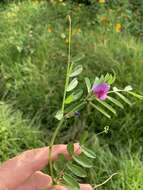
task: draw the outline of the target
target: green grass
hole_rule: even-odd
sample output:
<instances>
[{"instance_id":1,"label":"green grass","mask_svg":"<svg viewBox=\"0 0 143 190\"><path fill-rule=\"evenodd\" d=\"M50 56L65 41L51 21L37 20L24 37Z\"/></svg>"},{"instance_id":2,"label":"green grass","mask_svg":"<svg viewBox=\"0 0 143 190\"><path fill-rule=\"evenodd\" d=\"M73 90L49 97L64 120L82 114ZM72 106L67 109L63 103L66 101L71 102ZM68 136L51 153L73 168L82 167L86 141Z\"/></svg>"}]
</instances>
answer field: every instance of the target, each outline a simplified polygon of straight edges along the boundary
<instances>
[{"instance_id":1,"label":"green grass","mask_svg":"<svg viewBox=\"0 0 143 190\"><path fill-rule=\"evenodd\" d=\"M44 136L44 134L37 129L39 128L34 128L33 126L33 122L32 120L30 121L23 119L21 112L19 111L14 110L11 105L5 103L1 101L0 104L0 143L1 141L0 150L0 162L1 162L16 155L18 152L40 146L41 147L45 145L46 141L46 139L45 138L45 143L43 142Z\"/></svg>"},{"instance_id":2,"label":"green grass","mask_svg":"<svg viewBox=\"0 0 143 190\"><path fill-rule=\"evenodd\" d=\"M59 109L62 96L64 78L67 59L67 43L68 27L66 17L68 15L71 4L56 3L55 5L43 1L40 3L29 1L24 1L18 4L10 3L4 5L0 3L0 96L1 100L0 109L0 161L5 160L14 155L26 149L42 146L47 144L47 140L56 124L53 118L55 112ZM117 74L117 79L116 84L121 86L132 85L137 92L142 92L143 86L143 47L142 40L134 36L127 24L133 24L131 20L127 21L123 19L126 14L128 1L121 7L113 7L112 10L100 7L97 13L97 20L93 18L94 10L89 7L79 6L76 4L72 6L73 12L72 21L73 25L72 48L72 56L82 53L86 56L80 61L84 68L83 77L87 75L94 79L96 75L103 73L110 72L114 69ZM143 128L143 121L142 117L143 109L142 102L133 99L134 103L133 107L129 108L126 105L124 111L118 109L118 117L113 117L111 122L99 114L95 114L90 110L83 114L83 121L75 119L67 123L67 127L63 130L60 137L56 142L66 142L70 139L75 141L79 139L80 132L86 129L90 130L90 136L103 130L104 126L110 125L110 132L106 135L99 136L100 145L95 143L95 148L97 151L97 160L95 163L95 171L92 171L89 177L91 183L97 183L102 181L114 172L120 172L115 178L105 186L98 189L112 190L116 189L129 190L141 190L143 173L141 153ZM116 22L121 22L125 29L120 33L116 32L114 26ZM110 20L109 24L104 24L100 21L102 16L106 16ZM124 14L120 15L121 9Z\"/></svg>"},{"instance_id":3,"label":"green grass","mask_svg":"<svg viewBox=\"0 0 143 190\"><path fill-rule=\"evenodd\" d=\"M93 141L93 146L96 147L97 155L97 159L95 163L95 168L90 172L89 179L93 184L96 183L96 185L101 183L103 182L114 173L117 172L117 175L112 178L106 185L99 187L99 190L106 190L110 189L115 190L113 189L126 190L141 190L142 188L143 183L142 179L143 175L143 170L141 154L141 149L137 149L139 150L135 153L132 153L131 147L131 143L128 147L122 147L116 146L119 148L115 151L111 151L111 150L108 145L101 146L98 142L99 141L95 138L94 143Z\"/></svg>"}]
</instances>

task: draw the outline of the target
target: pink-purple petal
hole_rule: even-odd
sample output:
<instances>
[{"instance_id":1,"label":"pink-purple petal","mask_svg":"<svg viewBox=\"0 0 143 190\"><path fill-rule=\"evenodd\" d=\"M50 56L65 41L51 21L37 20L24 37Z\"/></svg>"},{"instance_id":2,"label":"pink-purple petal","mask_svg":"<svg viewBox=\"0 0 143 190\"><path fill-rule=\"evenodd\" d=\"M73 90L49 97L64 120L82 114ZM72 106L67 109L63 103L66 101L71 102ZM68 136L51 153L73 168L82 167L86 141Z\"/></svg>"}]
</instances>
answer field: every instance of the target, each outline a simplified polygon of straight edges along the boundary
<instances>
[{"instance_id":1,"label":"pink-purple petal","mask_svg":"<svg viewBox=\"0 0 143 190\"><path fill-rule=\"evenodd\" d=\"M105 100L107 98L107 94L103 94L105 95L100 96L100 100Z\"/></svg>"},{"instance_id":2,"label":"pink-purple petal","mask_svg":"<svg viewBox=\"0 0 143 190\"><path fill-rule=\"evenodd\" d=\"M98 98L101 100L105 100L107 98L107 94L110 88L110 86L106 83L99 83L101 84L97 84L93 85L92 92L93 90L93 92L96 96Z\"/></svg>"}]
</instances>

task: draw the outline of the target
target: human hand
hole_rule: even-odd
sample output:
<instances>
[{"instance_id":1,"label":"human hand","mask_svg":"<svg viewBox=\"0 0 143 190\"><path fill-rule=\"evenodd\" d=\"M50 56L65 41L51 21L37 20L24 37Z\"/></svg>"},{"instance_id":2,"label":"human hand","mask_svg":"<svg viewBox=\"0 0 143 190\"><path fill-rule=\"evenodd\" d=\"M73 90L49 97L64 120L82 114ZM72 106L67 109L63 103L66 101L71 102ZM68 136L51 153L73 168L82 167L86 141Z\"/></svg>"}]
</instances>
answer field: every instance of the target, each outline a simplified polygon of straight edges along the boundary
<instances>
[{"instance_id":1,"label":"human hand","mask_svg":"<svg viewBox=\"0 0 143 190\"><path fill-rule=\"evenodd\" d=\"M57 185L59 186L52 186L52 180L51 176L45 174L39 171L42 169L48 164L48 156L49 148L47 147L43 147L45 148L40 148L26 151L19 155L3 163L0 168L0 190L67 190L67 188L63 186ZM67 159L69 158L66 145L54 145L52 148L52 153L51 157L53 161L57 159L59 154L64 154ZM80 189L83 190L92 190L91 186L87 184L80 184ZM75 144L74 147L75 154L80 154L80 148L79 144Z\"/></svg>"}]
</instances>

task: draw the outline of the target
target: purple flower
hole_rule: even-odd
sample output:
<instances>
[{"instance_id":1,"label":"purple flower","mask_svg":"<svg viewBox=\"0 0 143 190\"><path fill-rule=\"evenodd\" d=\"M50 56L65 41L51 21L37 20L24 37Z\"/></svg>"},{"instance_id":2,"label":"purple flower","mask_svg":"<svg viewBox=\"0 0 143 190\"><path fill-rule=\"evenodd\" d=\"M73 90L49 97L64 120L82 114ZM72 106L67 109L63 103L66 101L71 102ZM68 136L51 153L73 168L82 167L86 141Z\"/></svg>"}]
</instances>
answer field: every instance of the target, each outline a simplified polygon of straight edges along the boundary
<instances>
[{"instance_id":1,"label":"purple flower","mask_svg":"<svg viewBox=\"0 0 143 190\"><path fill-rule=\"evenodd\" d=\"M110 86L106 83L101 83L99 84L94 84L92 90L96 97L101 100L105 100L107 98L107 94L110 88Z\"/></svg>"},{"instance_id":2,"label":"purple flower","mask_svg":"<svg viewBox=\"0 0 143 190\"><path fill-rule=\"evenodd\" d=\"M80 117L80 112L76 111L75 114L75 116Z\"/></svg>"}]
</instances>

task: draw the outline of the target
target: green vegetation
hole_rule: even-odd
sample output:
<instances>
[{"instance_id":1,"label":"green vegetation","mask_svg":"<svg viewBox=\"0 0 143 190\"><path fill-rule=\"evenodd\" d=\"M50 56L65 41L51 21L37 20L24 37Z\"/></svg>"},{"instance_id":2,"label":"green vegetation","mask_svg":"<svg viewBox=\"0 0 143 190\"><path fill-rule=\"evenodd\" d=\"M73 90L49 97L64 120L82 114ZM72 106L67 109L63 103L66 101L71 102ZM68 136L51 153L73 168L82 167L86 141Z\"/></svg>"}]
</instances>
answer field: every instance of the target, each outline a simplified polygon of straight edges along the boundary
<instances>
[{"instance_id":1,"label":"green vegetation","mask_svg":"<svg viewBox=\"0 0 143 190\"><path fill-rule=\"evenodd\" d=\"M47 145L49 136L51 136L51 132L55 126L56 121L53 117L55 113L59 108L59 104L62 100L63 83L65 74L65 69L67 61L68 31L68 26L66 16L72 11L73 32L72 39L72 56L83 54L86 56L80 61L84 68L84 76L88 75L94 80L96 74L97 76L103 73L115 71L117 76L116 84L124 87L129 84L138 92L142 92L143 86L143 46L142 41L143 33L142 24L143 13L141 8L143 4L141 0L134 3L134 1L123 0L119 3L101 4L97 2L87 6L83 4L71 4L67 2L60 2L52 3L44 1L23 1L20 3L12 3L0 4L0 96L1 100L0 105L0 160L1 162L26 149ZM76 118L66 124L57 142L66 142L70 139L74 141L78 140L81 132L88 129L92 138L87 144L92 143L93 147L97 150L95 164L95 170L93 170L87 180L94 184L100 183L110 176L114 172L119 173L112 180L105 185L99 188L99 190L112 190L116 189L129 190L141 190L143 185L143 162L142 158L143 130L143 102L134 100L134 106L130 108L126 107L124 111L118 109L119 115L110 121L99 114L95 115L89 108L83 115L84 121ZM111 127L108 134L94 135L102 132L107 125ZM85 80L81 77L80 80Z\"/></svg>"},{"instance_id":2,"label":"green vegetation","mask_svg":"<svg viewBox=\"0 0 143 190\"><path fill-rule=\"evenodd\" d=\"M22 118L22 113L21 115L20 111L13 110L12 106L7 104L3 102L0 102L0 140L1 144L0 149L0 160L1 162L17 154L17 153L27 149L39 146L43 146L44 144L43 140L44 136L42 132L37 129L39 128L35 128L32 126L33 121L32 120L29 122Z\"/></svg>"}]
</instances>

